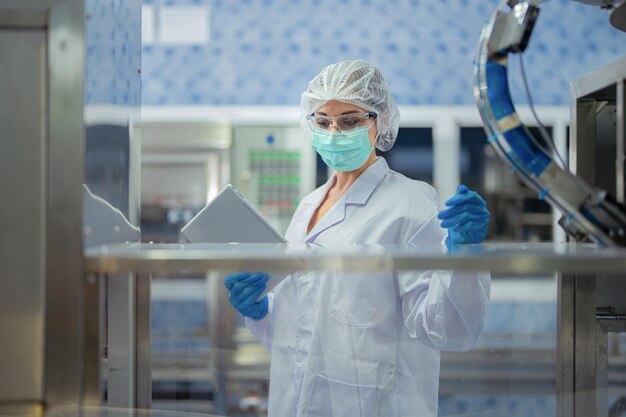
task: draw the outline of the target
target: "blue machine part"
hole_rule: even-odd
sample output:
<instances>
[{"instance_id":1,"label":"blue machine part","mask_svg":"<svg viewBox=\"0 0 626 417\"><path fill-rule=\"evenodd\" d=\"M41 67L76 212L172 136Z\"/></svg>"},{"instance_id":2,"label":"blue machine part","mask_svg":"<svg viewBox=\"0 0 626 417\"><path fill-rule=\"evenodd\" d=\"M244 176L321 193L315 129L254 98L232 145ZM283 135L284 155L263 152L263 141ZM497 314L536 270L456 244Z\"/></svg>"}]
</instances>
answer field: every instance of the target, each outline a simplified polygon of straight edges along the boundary
<instances>
[{"instance_id":1,"label":"blue machine part","mask_svg":"<svg viewBox=\"0 0 626 417\"><path fill-rule=\"evenodd\" d=\"M537 176L541 175L551 161L551 157L538 148L529 135L522 123L511 129L504 131L504 136L517 160L525 166L527 170ZM512 101L508 83L508 74L506 66L495 62L488 62L486 66L487 92L493 114L498 121L508 117L517 117Z\"/></svg>"}]
</instances>

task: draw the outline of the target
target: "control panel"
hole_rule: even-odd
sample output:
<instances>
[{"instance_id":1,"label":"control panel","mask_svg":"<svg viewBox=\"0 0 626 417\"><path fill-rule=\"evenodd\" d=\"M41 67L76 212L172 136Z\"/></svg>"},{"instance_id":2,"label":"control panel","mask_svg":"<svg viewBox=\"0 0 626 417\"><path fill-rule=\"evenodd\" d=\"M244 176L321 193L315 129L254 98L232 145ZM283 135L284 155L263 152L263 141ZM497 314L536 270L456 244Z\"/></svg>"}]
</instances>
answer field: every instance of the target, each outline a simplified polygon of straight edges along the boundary
<instances>
[{"instance_id":1,"label":"control panel","mask_svg":"<svg viewBox=\"0 0 626 417\"><path fill-rule=\"evenodd\" d=\"M236 126L233 133L233 168L235 172L232 178L236 187L266 218L281 234L285 233L291 218L301 199L315 188L315 157L308 137L299 126Z\"/></svg>"}]
</instances>

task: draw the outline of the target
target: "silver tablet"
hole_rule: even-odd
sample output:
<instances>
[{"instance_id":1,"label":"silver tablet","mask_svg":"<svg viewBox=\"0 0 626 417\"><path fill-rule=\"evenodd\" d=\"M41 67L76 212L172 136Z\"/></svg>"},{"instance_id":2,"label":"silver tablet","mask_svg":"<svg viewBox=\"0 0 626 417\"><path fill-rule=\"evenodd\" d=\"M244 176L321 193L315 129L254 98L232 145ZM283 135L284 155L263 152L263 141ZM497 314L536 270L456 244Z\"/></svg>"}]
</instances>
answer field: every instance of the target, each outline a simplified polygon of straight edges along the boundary
<instances>
[{"instance_id":1,"label":"silver tablet","mask_svg":"<svg viewBox=\"0 0 626 417\"><path fill-rule=\"evenodd\" d=\"M232 242L243 243L282 243L287 242L261 215L233 186L229 184L193 218L180 230L181 241L189 243L228 243Z\"/></svg>"}]
</instances>

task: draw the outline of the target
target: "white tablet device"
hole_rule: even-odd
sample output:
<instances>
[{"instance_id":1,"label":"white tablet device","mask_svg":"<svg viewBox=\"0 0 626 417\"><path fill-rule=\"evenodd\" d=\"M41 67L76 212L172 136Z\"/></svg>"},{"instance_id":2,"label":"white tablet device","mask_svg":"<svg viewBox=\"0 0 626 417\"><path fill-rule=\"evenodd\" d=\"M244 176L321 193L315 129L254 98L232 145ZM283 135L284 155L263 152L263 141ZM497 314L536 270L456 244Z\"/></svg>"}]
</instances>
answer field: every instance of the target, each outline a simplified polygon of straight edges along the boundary
<instances>
[{"instance_id":1,"label":"white tablet device","mask_svg":"<svg viewBox=\"0 0 626 417\"><path fill-rule=\"evenodd\" d=\"M233 186L229 184L193 218L180 231L182 241L189 243L285 243L286 241L261 215Z\"/></svg>"}]
</instances>

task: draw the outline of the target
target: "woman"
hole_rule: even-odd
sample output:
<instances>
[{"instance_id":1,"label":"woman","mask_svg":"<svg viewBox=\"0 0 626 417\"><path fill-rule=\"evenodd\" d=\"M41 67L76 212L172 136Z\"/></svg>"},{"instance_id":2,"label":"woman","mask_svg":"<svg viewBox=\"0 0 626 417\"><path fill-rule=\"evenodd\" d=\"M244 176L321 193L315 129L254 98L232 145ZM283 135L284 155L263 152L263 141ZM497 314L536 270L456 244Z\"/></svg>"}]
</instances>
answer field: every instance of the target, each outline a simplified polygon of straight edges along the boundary
<instances>
[{"instance_id":1,"label":"woman","mask_svg":"<svg viewBox=\"0 0 626 417\"><path fill-rule=\"evenodd\" d=\"M269 416L346 416L436 416L439 373L439 350L469 350L482 330L489 296L490 278L488 273L444 271L413 271L393 274L365 274L297 273L286 279L269 294L257 301L269 278L263 273L240 273L229 276L225 282L230 294L230 301L246 318L247 324L261 343L271 351ZM438 214L436 191L427 184L407 178L389 169L384 158L376 156L374 147L384 151L393 147L399 125L399 111L384 79L376 68L361 61L345 61L325 67L310 83L301 100L303 128L311 132L313 147L336 173L324 185L305 197L297 208L286 234L287 241L314 243L324 246L358 243L371 244L410 244L445 249L446 244L480 242L485 238L489 216L484 200L464 186L446 204L450 207ZM449 227L448 237L443 227Z\"/></svg>"}]
</instances>

